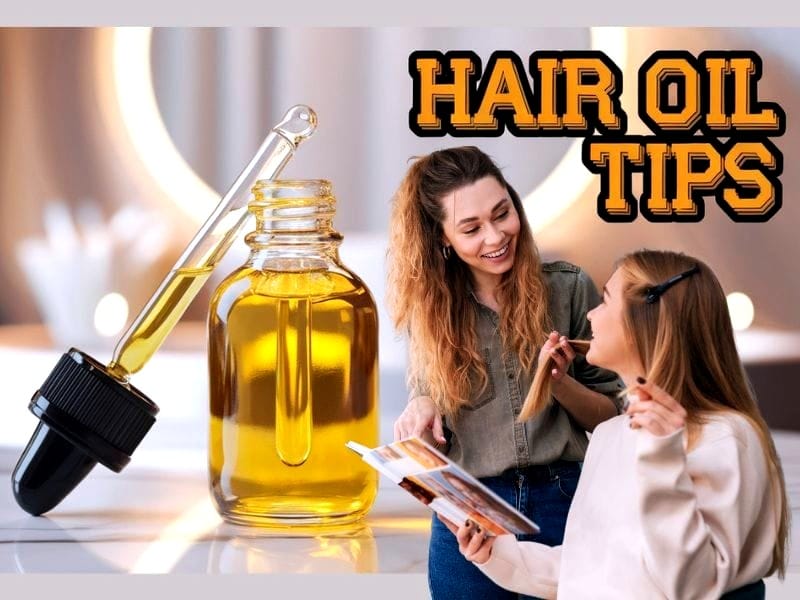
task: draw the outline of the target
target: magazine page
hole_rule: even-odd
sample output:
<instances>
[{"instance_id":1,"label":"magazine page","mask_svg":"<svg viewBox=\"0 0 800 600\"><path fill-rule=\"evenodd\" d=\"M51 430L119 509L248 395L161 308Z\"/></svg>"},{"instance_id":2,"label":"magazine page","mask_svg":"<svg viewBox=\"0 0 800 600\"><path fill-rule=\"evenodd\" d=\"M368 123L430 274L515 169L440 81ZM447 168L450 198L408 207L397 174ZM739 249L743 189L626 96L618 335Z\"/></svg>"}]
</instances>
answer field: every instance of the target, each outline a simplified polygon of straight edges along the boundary
<instances>
[{"instance_id":1,"label":"magazine page","mask_svg":"<svg viewBox=\"0 0 800 600\"><path fill-rule=\"evenodd\" d=\"M418 438L410 438L372 449L353 442L346 445L361 455L363 459L443 517L457 524L462 523L469 519L475 522L491 535L516 534L534 534L539 532L538 526L520 513L468 473L449 460L434 448Z\"/></svg>"}]
</instances>

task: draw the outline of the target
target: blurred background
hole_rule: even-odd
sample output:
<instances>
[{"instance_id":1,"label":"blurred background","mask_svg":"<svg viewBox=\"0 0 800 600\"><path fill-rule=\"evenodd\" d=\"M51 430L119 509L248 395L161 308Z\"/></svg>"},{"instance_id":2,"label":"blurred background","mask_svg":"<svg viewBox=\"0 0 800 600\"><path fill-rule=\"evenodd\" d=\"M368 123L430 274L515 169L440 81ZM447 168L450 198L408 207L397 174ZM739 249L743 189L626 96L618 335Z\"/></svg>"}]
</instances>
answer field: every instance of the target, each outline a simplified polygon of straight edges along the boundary
<instances>
[{"instance_id":1,"label":"blurred background","mask_svg":"<svg viewBox=\"0 0 800 600\"><path fill-rule=\"evenodd\" d=\"M769 416L776 425L800 428L800 413L777 380L797 368L800 288L794 247L800 207L794 200L798 143L792 119L800 99L798 44L795 29L443 29L375 28L341 29L209 29L89 28L85 29L0 29L0 279L0 321L3 346L52 344L95 349L102 360L259 145L270 128L292 104L305 103L317 110L320 126L312 141L301 148L283 173L284 177L331 179L339 202L336 225L345 235L342 259L366 280L383 308L385 244L391 197L412 156L459 143L477 143L502 166L508 178L523 195L540 249L546 259L565 258L583 267L602 286L616 257L638 247L663 247L693 253L712 265L730 295L744 355ZM623 105L629 117L629 133L649 133L636 116L638 66L656 49L755 49L764 65L758 98L779 102L788 114L786 135L775 141L784 155L784 207L766 224L734 224L712 201L698 224L605 223L595 214L599 180L584 168L577 153L579 138L417 138L406 126L412 98L407 56L416 49L473 49L485 62L494 49L513 49L524 61L537 49L603 49L623 71ZM402 380L406 350L383 312L381 335L384 414L400 409L405 398ZM245 260L247 248L237 243L184 318L185 324L171 337L172 346L202 348L205 311L214 284ZM0 368L26 390L37 387L38 379L0 362ZM15 430L0 427L0 444ZM20 407L26 395L2 401ZM192 398L191 405L204 406L203 398Z\"/></svg>"},{"instance_id":2,"label":"blurred background","mask_svg":"<svg viewBox=\"0 0 800 600\"><path fill-rule=\"evenodd\" d=\"M800 35L793 29L520 29L372 28L344 29L147 29L6 29L0 29L0 381L0 447L16 450L26 442L36 422L26 404L63 351L73 344L107 362L115 343L277 121L291 104L306 103L319 114L319 131L298 150L282 177L331 179L339 203L335 225L345 236L341 257L370 287L381 310L381 437L391 439L391 424L405 403L406 346L393 330L384 308L385 251L391 198L412 156L449 146L473 142L493 156L524 200L543 258L568 260L582 266L601 287L619 255L645 246L689 252L711 264L729 296L740 351L768 421L783 441L799 440L800 411L793 385L800 374L800 285L797 244L800 204L796 200L800 143L792 117L800 111ZM703 221L695 224L604 223L595 212L600 181L581 164L578 138L416 138L407 127L412 95L407 56L418 49L472 49L486 62L494 49L514 50L525 63L533 50L604 50L624 72L623 102L632 135L650 133L637 118L637 68L657 49L750 49L762 56L763 74L758 86L759 99L778 102L787 114L786 135L773 140L784 155L783 208L766 224L736 224L710 201ZM204 320L209 297L218 281L246 259L247 247L240 241L231 250L160 352L133 381L161 406L162 414L133 461L205 470L207 395ZM800 474L800 452L783 460ZM634 195L641 194L639 178L634 178ZM797 476L789 478L797 499Z\"/></svg>"}]
</instances>

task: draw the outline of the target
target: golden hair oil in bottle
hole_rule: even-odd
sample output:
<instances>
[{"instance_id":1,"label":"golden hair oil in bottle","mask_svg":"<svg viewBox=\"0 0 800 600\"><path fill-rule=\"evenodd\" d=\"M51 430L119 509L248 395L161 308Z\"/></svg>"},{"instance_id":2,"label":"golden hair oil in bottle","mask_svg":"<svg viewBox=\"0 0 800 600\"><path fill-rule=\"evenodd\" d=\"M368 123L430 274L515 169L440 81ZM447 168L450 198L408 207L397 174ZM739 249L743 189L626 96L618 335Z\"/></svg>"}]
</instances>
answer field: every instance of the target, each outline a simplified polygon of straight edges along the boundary
<instances>
[{"instance_id":1,"label":"golden hair oil in bottle","mask_svg":"<svg viewBox=\"0 0 800 600\"><path fill-rule=\"evenodd\" d=\"M222 281L211 300L209 319L210 429L209 449L210 485L216 508L226 520L237 523L269 526L300 525L323 526L357 522L370 509L377 491L377 473L344 445L353 438L369 445L378 445L378 337L377 310L371 294L362 281L339 262L338 247L343 237L331 227L336 203L327 180L304 181L262 181L255 186L250 208L256 218L256 229L245 238L251 250L248 262Z\"/></svg>"}]
</instances>

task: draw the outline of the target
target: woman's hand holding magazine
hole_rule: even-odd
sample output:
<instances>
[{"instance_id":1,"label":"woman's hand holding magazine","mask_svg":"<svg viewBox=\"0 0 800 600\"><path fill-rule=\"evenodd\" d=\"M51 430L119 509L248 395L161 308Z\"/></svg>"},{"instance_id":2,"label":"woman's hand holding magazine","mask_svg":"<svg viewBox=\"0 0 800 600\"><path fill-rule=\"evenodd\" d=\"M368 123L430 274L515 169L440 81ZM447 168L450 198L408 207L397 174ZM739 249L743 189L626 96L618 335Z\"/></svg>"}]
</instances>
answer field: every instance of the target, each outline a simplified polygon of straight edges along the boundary
<instances>
[{"instance_id":1,"label":"woman's hand holding magazine","mask_svg":"<svg viewBox=\"0 0 800 600\"><path fill-rule=\"evenodd\" d=\"M459 526L442 517L438 517L450 531L454 533L459 545L459 550L466 559L476 564L483 564L490 558L492 547L494 543L494 536L489 536L476 524L468 520L463 525Z\"/></svg>"},{"instance_id":2,"label":"woman's hand holding magazine","mask_svg":"<svg viewBox=\"0 0 800 600\"><path fill-rule=\"evenodd\" d=\"M412 437L371 449L352 441L347 443L348 447L361 456L364 461L402 487L454 526L469 521L474 524L474 531L487 536L510 534L535 534L539 532L539 527L499 497L480 482L421 439ZM476 552L482 553L476 541L473 547Z\"/></svg>"}]
</instances>

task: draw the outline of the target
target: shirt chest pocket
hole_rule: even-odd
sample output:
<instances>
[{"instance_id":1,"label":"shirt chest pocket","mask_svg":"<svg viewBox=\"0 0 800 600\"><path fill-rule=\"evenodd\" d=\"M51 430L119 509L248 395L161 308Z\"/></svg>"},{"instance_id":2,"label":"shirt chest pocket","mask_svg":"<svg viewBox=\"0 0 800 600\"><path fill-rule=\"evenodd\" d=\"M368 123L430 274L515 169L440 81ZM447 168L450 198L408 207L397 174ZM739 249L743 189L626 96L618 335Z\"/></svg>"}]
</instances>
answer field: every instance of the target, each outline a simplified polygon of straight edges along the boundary
<instances>
[{"instance_id":1,"label":"shirt chest pocket","mask_svg":"<svg viewBox=\"0 0 800 600\"><path fill-rule=\"evenodd\" d=\"M491 366L490 353L488 348L483 348L482 353L487 374L486 386L480 391L480 383L477 377L475 377L472 385L473 391L470 404L464 407L465 410L474 411L479 409L487 404L495 398L496 392L494 379Z\"/></svg>"}]
</instances>

